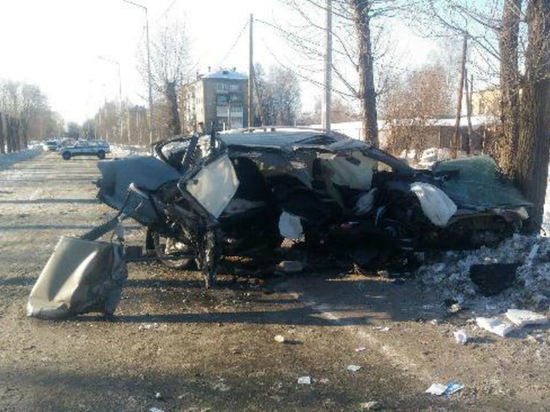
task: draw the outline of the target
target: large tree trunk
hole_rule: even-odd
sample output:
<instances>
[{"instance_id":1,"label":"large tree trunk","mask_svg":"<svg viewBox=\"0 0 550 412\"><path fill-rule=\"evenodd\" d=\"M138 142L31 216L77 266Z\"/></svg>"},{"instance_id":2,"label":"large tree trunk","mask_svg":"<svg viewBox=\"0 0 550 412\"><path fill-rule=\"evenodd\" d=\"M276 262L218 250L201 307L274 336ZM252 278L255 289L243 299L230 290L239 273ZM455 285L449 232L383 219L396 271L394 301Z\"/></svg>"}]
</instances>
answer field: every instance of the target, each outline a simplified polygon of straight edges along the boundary
<instances>
[{"instance_id":1,"label":"large tree trunk","mask_svg":"<svg viewBox=\"0 0 550 412\"><path fill-rule=\"evenodd\" d=\"M165 86L165 95L168 103L170 115L170 123L169 125L172 136L176 136L181 134L181 126L178 107L176 88L176 81L166 81Z\"/></svg>"},{"instance_id":2,"label":"large tree trunk","mask_svg":"<svg viewBox=\"0 0 550 412\"><path fill-rule=\"evenodd\" d=\"M513 167L514 177L525 195L534 205L531 216L533 232L539 230L542 224L548 174L550 127L550 47L549 43L550 25L550 0L531 0L528 9L528 46L526 56L526 75L522 86L521 105L521 128L517 153Z\"/></svg>"},{"instance_id":3,"label":"large tree trunk","mask_svg":"<svg viewBox=\"0 0 550 412\"><path fill-rule=\"evenodd\" d=\"M4 154L6 153L5 142L4 123L4 116L1 112L0 114L0 154Z\"/></svg>"},{"instance_id":4,"label":"large tree trunk","mask_svg":"<svg viewBox=\"0 0 550 412\"><path fill-rule=\"evenodd\" d=\"M22 118L21 123L22 145L23 150L28 148L28 134L29 124L27 120Z\"/></svg>"},{"instance_id":5,"label":"large tree trunk","mask_svg":"<svg viewBox=\"0 0 550 412\"><path fill-rule=\"evenodd\" d=\"M501 59L500 66L501 106L502 138L497 155L499 163L504 173L510 174L514 168L515 158L518 149L518 145L520 130L520 92L518 64L518 40L522 0L510 0L504 2L502 24L499 41L499 46Z\"/></svg>"},{"instance_id":6,"label":"large tree trunk","mask_svg":"<svg viewBox=\"0 0 550 412\"><path fill-rule=\"evenodd\" d=\"M21 151L21 128L20 126L21 124L19 119L14 119L14 127L15 145L15 149L17 152Z\"/></svg>"},{"instance_id":7,"label":"large tree trunk","mask_svg":"<svg viewBox=\"0 0 550 412\"><path fill-rule=\"evenodd\" d=\"M13 153L14 149L14 145L13 144L14 140L13 135L13 119L7 115L6 119L6 123L7 139L6 137L7 143L7 153Z\"/></svg>"},{"instance_id":8,"label":"large tree trunk","mask_svg":"<svg viewBox=\"0 0 550 412\"><path fill-rule=\"evenodd\" d=\"M376 93L374 85L373 62L373 58L371 41L369 9L371 0L351 0L353 11L355 28L358 37L359 59L359 96L361 104L361 113L363 134L362 136L363 140L377 147L379 147L377 118L376 97Z\"/></svg>"}]
</instances>

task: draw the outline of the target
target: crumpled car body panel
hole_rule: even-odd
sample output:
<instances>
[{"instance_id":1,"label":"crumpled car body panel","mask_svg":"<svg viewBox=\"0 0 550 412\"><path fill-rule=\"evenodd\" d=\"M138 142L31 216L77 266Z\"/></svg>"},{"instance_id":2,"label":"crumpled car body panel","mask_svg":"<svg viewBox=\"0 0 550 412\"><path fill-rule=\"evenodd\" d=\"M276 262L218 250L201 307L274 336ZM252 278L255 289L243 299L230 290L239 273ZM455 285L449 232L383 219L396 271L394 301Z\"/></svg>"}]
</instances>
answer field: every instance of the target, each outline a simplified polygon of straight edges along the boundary
<instances>
[{"instance_id":1,"label":"crumpled car body panel","mask_svg":"<svg viewBox=\"0 0 550 412\"><path fill-rule=\"evenodd\" d=\"M105 242L91 241L62 236L55 249L34 286L31 292L27 307L27 315L40 318L60 320L79 314L90 312L101 312L107 314L113 314L120 299L122 288L127 276L127 270L123 255L122 245Z\"/></svg>"},{"instance_id":2,"label":"crumpled car body panel","mask_svg":"<svg viewBox=\"0 0 550 412\"><path fill-rule=\"evenodd\" d=\"M531 204L512 183L501 174L497 164L490 156L485 155L445 161L434 165L433 170L436 174L448 173L448 178L442 182L441 187L454 202L461 208L481 211L505 207L515 208L524 207L531 208Z\"/></svg>"}]
</instances>

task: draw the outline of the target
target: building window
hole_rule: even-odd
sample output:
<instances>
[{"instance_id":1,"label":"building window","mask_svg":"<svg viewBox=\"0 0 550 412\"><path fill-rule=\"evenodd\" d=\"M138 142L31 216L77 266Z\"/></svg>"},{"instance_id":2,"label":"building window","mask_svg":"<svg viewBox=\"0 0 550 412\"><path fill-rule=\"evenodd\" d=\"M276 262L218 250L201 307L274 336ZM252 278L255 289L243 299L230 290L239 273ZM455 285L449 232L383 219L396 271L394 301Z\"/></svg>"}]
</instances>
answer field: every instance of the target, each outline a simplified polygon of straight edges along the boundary
<instances>
[{"instance_id":1,"label":"building window","mask_svg":"<svg viewBox=\"0 0 550 412\"><path fill-rule=\"evenodd\" d=\"M218 94L217 99L218 104L226 104L228 101L228 97L225 95L219 95Z\"/></svg>"},{"instance_id":2,"label":"building window","mask_svg":"<svg viewBox=\"0 0 550 412\"><path fill-rule=\"evenodd\" d=\"M231 106L231 113L232 117L242 117L243 115L243 107L241 106Z\"/></svg>"},{"instance_id":3,"label":"building window","mask_svg":"<svg viewBox=\"0 0 550 412\"><path fill-rule=\"evenodd\" d=\"M217 83L216 86L216 91L219 92L227 92L228 90L228 85L225 83Z\"/></svg>"},{"instance_id":4,"label":"building window","mask_svg":"<svg viewBox=\"0 0 550 412\"><path fill-rule=\"evenodd\" d=\"M239 92L240 90L240 85L236 84L231 84L229 88L230 91L233 92Z\"/></svg>"}]
</instances>

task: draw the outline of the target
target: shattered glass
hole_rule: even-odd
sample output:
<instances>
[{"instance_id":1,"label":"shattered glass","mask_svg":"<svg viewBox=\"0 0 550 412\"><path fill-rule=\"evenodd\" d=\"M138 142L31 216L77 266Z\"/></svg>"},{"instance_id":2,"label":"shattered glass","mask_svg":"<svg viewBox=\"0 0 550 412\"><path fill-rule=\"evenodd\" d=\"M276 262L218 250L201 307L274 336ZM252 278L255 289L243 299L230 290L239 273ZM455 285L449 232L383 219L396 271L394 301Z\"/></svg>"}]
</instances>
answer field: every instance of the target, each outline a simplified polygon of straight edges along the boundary
<instances>
[{"instance_id":1,"label":"shattered glass","mask_svg":"<svg viewBox=\"0 0 550 412\"><path fill-rule=\"evenodd\" d=\"M451 160L436 164L433 169L437 173L451 172L448 179L442 183L442 188L446 194L461 207L476 209L489 209L504 206L510 206L517 207L530 205L523 195L501 174L495 161L489 156L475 156L467 158ZM459 172L454 175L454 171Z\"/></svg>"}]
</instances>

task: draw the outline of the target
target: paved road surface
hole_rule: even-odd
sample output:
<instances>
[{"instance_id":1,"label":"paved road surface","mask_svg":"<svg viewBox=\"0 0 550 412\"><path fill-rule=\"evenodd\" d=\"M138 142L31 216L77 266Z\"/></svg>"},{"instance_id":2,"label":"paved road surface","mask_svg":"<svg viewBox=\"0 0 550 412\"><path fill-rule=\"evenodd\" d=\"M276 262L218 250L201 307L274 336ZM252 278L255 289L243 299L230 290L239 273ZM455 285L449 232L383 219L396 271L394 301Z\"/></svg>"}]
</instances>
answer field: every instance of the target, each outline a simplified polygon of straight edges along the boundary
<instances>
[{"instance_id":1,"label":"paved road surface","mask_svg":"<svg viewBox=\"0 0 550 412\"><path fill-rule=\"evenodd\" d=\"M153 407L168 411L359 411L363 402L379 401L384 410L411 411L550 411L549 341L534 342L520 335L505 340L476 331L467 323L470 313L451 316L432 306L430 292L419 289L413 281L398 285L381 279L346 275L329 269L293 278L271 278L265 282L245 277L221 276L220 288L205 293L197 273L170 271L157 264L130 264L130 275L114 322L106 322L94 314L63 322L49 322L26 318L25 309L27 295L61 235L80 234L113 214L111 210L94 200L96 190L90 181L97 176L96 159L79 158L66 162L54 153L44 153L0 172L0 411L148 411ZM434 382L445 383L454 379L465 385L465 389L449 398L437 398L423 393ZM458 346L451 333L463 326L474 336L473 344ZM138 242L143 233L131 224L130 238ZM312 385L298 385L298 377L311 376ZM281 333L289 342L281 345L272 338ZM354 373L345 369L352 364L362 368ZM356 347L365 347L365 351L355 352Z\"/></svg>"}]
</instances>

